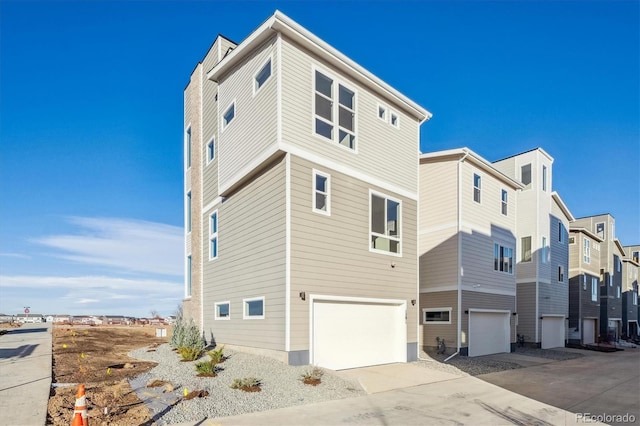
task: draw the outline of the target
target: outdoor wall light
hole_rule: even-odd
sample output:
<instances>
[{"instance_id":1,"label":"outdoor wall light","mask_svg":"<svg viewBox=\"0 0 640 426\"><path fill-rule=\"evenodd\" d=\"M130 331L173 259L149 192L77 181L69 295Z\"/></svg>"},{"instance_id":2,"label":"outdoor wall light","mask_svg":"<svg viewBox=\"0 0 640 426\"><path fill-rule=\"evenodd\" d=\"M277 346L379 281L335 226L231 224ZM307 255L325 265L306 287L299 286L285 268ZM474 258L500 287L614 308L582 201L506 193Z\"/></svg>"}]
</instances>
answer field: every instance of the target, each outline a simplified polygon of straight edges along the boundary
<instances>
[{"instance_id":1,"label":"outdoor wall light","mask_svg":"<svg viewBox=\"0 0 640 426\"><path fill-rule=\"evenodd\" d=\"M465 314L469 314L469 310L465 310L464 312Z\"/></svg>"},{"instance_id":2,"label":"outdoor wall light","mask_svg":"<svg viewBox=\"0 0 640 426\"><path fill-rule=\"evenodd\" d=\"M415 306L416 302L416 299L411 299L411 302L412 306Z\"/></svg>"},{"instance_id":3,"label":"outdoor wall light","mask_svg":"<svg viewBox=\"0 0 640 426\"><path fill-rule=\"evenodd\" d=\"M301 300L305 301L306 299L306 295L304 291L303 291L299 293L299 296Z\"/></svg>"},{"instance_id":4,"label":"outdoor wall light","mask_svg":"<svg viewBox=\"0 0 640 426\"><path fill-rule=\"evenodd\" d=\"M515 316L518 314L515 312L514 312L511 314Z\"/></svg>"}]
</instances>

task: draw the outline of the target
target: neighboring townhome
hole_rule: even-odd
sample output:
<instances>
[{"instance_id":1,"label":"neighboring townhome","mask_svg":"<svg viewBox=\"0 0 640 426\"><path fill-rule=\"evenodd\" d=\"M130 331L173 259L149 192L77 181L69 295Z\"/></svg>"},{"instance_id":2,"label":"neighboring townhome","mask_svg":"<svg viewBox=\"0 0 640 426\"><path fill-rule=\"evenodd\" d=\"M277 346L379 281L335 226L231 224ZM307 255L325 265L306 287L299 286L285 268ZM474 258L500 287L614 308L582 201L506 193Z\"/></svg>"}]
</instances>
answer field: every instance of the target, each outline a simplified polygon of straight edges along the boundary
<instances>
[{"instance_id":1,"label":"neighboring townhome","mask_svg":"<svg viewBox=\"0 0 640 426\"><path fill-rule=\"evenodd\" d=\"M208 343L264 354L294 365L312 364L334 369L416 360L418 353L418 260L417 225L419 125L431 116L427 111L278 11L273 15L237 46L220 35L195 69L185 90L185 158L186 272L184 314L199 325Z\"/></svg>"},{"instance_id":2,"label":"neighboring townhome","mask_svg":"<svg viewBox=\"0 0 640 426\"><path fill-rule=\"evenodd\" d=\"M517 194L516 228L519 247L517 254L517 297L518 331L527 343L543 348L564 347L567 337L568 299L568 232L569 224L574 218L557 193L552 190L552 172L553 158L541 148L536 149L493 162L493 166L524 186Z\"/></svg>"},{"instance_id":3,"label":"neighboring townhome","mask_svg":"<svg viewBox=\"0 0 640 426\"><path fill-rule=\"evenodd\" d=\"M569 328L568 339L570 344L587 345L597 343L599 334L600 302L600 245L603 240L585 228L578 228L572 224L570 229L569 242Z\"/></svg>"},{"instance_id":4,"label":"neighboring townhome","mask_svg":"<svg viewBox=\"0 0 640 426\"><path fill-rule=\"evenodd\" d=\"M622 317L623 323L623 333L628 338L638 338L639 334L639 328L638 323L640 319L638 311L638 277L640 266L640 246L623 246L626 256L623 260L622 271L622 305L623 313Z\"/></svg>"},{"instance_id":5,"label":"neighboring townhome","mask_svg":"<svg viewBox=\"0 0 640 426\"><path fill-rule=\"evenodd\" d=\"M437 347L437 339L443 339L450 352L456 351L463 355L476 356L494 353L509 352L513 349L516 336L516 267L515 263L516 241L515 235L517 203L516 192L523 186L495 169L490 163L468 148L462 148L420 155L420 189L419 222L421 341L423 348Z\"/></svg>"},{"instance_id":6,"label":"neighboring townhome","mask_svg":"<svg viewBox=\"0 0 640 426\"><path fill-rule=\"evenodd\" d=\"M620 337L623 330L622 325L622 259L624 255L624 250L620 242L615 237L615 220L611 214L603 214L576 219L572 226L579 228L584 228L599 237L602 241L599 248L600 262L600 320L599 325L600 341L617 341Z\"/></svg>"}]
</instances>

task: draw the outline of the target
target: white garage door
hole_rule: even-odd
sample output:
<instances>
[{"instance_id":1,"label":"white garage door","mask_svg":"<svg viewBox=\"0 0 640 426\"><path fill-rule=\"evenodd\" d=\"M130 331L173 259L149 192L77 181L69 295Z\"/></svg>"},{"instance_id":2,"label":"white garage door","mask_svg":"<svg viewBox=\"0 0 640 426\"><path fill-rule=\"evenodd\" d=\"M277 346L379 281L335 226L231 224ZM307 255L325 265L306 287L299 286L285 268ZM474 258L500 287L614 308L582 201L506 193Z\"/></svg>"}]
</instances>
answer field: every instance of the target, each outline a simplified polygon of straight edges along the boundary
<instances>
[{"instance_id":1,"label":"white garage door","mask_svg":"<svg viewBox=\"0 0 640 426\"><path fill-rule=\"evenodd\" d=\"M596 328L596 319L583 319L583 344L595 344Z\"/></svg>"},{"instance_id":2,"label":"white garage door","mask_svg":"<svg viewBox=\"0 0 640 426\"><path fill-rule=\"evenodd\" d=\"M478 356L496 353L510 352L510 337L509 316L509 312L478 312L470 311L469 316L469 356Z\"/></svg>"},{"instance_id":3,"label":"white garage door","mask_svg":"<svg viewBox=\"0 0 640 426\"><path fill-rule=\"evenodd\" d=\"M542 331L541 348L543 349L561 347L565 346L565 317L543 317L542 322Z\"/></svg>"},{"instance_id":4,"label":"white garage door","mask_svg":"<svg viewBox=\"0 0 640 426\"><path fill-rule=\"evenodd\" d=\"M351 299L347 301L329 300L314 300L312 307L312 364L336 370L397 362L406 362L406 324L405 315L406 307L404 302L390 303L379 303L361 302Z\"/></svg>"}]
</instances>

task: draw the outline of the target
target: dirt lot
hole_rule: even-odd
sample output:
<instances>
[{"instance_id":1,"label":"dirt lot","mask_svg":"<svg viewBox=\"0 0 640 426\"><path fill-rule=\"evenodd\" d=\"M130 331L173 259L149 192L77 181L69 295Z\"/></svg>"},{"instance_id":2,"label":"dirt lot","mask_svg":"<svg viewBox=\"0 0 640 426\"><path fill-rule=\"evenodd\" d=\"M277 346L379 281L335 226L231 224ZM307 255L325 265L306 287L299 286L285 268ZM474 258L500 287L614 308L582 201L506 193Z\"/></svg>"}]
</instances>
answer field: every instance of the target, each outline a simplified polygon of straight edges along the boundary
<instances>
[{"instance_id":1,"label":"dirt lot","mask_svg":"<svg viewBox=\"0 0 640 426\"><path fill-rule=\"evenodd\" d=\"M127 353L131 350L148 346L156 346L169 340L165 337L155 338L156 326L55 326L53 330L53 386L49 400L47 421L48 425L69 425L72 419L78 383L85 384L89 421L92 425L135 425L150 424L151 415L148 410L131 389L126 379L136 376L153 368L156 364L128 358ZM171 327L164 327L169 332ZM73 384L68 386L62 384Z\"/></svg>"}]
</instances>

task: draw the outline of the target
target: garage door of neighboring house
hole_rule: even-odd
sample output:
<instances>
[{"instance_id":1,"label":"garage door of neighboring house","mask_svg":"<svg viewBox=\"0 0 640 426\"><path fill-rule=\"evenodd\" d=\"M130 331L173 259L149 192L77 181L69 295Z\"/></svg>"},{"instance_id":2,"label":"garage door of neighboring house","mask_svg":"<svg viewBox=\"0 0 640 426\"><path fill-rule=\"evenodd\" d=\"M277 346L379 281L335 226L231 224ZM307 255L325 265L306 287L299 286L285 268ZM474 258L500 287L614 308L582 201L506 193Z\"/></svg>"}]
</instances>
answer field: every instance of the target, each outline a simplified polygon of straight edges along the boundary
<instances>
[{"instance_id":1,"label":"garage door of neighboring house","mask_svg":"<svg viewBox=\"0 0 640 426\"><path fill-rule=\"evenodd\" d=\"M561 347L565 346L565 316L543 316L541 328L542 332L541 345L542 349Z\"/></svg>"},{"instance_id":2,"label":"garage door of neighboring house","mask_svg":"<svg viewBox=\"0 0 640 426\"><path fill-rule=\"evenodd\" d=\"M311 364L336 370L397 362L406 362L407 356L406 302L402 300L351 298L311 295Z\"/></svg>"},{"instance_id":3,"label":"garage door of neighboring house","mask_svg":"<svg viewBox=\"0 0 640 426\"><path fill-rule=\"evenodd\" d=\"M583 344L594 344L596 335L596 319L583 319Z\"/></svg>"},{"instance_id":4,"label":"garage door of neighboring house","mask_svg":"<svg viewBox=\"0 0 640 426\"><path fill-rule=\"evenodd\" d=\"M477 311L469 310L469 346L468 353L471 357L491 354L496 353L510 352L510 327L509 323L510 315L509 311Z\"/></svg>"}]
</instances>

